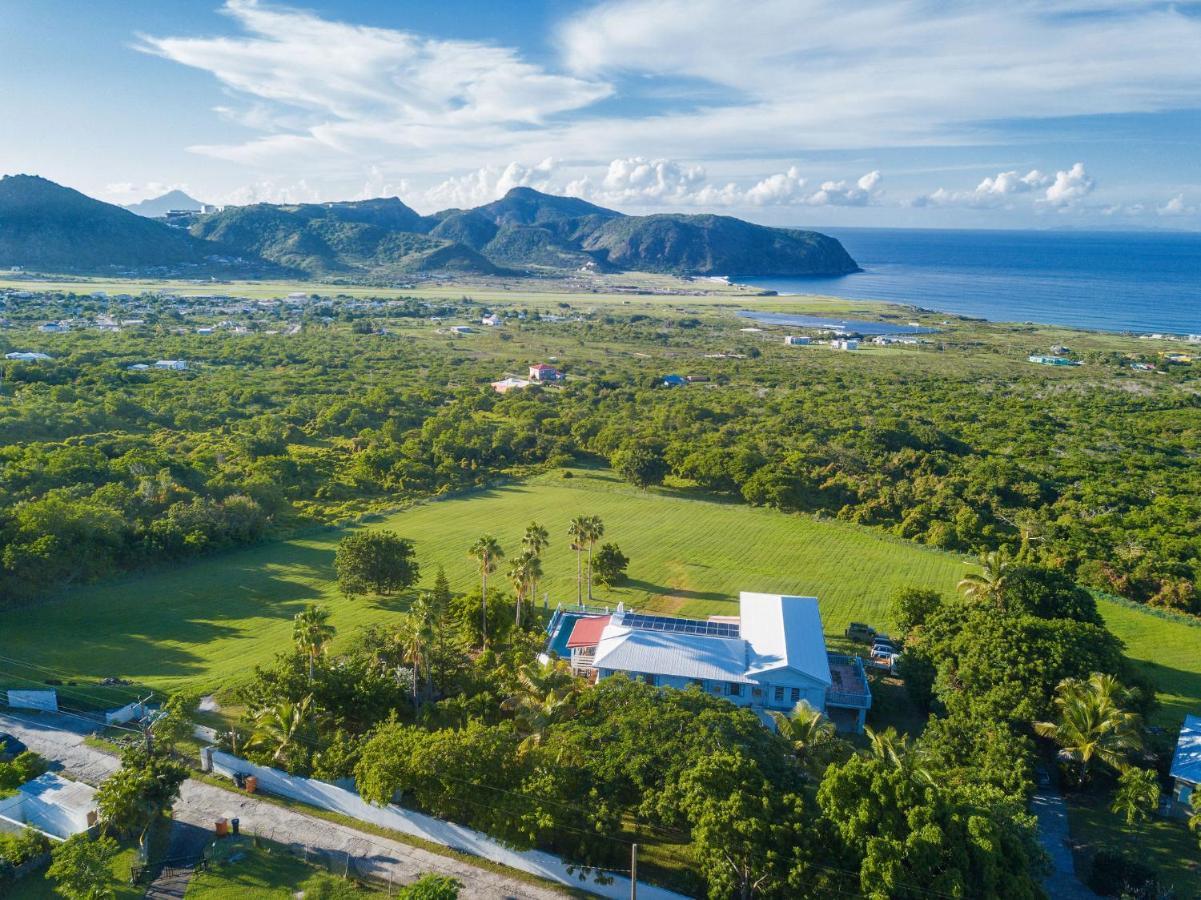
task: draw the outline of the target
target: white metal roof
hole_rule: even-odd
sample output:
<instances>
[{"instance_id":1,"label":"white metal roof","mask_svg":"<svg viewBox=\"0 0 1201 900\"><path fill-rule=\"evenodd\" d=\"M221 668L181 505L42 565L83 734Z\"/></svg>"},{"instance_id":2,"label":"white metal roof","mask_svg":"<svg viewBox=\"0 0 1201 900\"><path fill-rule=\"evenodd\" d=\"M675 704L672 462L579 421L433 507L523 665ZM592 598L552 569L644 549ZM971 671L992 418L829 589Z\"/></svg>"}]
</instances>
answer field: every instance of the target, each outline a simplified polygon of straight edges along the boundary
<instances>
[{"instance_id":1,"label":"white metal roof","mask_svg":"<svg viewBox=\"0 0 1201 900\"><path fill-rule=\"evenodd\" d=\"M746 682L746 642L740 639L668 632L658 632L610 624L603 630L594 661L594 667L627 672L712 680Z\"/></svg>"},{"instance_id":2,"label":"white metal roof","mask_svg":"<svg viewBox=\"0 0 1201 900\"><path fill-rule=\"evenodd\" d=\"M741 635L748 645L748 675L756 675L779 668L790 668L827 685L832 682L817 598L744 592L740 595Z\"/></svg>"},{"instance_id":3,"label":"white metal roof","mask_svg":"<svg viewBox=\"0 0 1201 900\"><path fill-rule=\"evenodd\" d=\"M595 668L638 673L749 683L762 681L765 673L787 674L789 670L828 687L831 678L817 598L743 592L740 596L740 637L728 637L632 627L622 624L621 608L601 634L594 662Z\"/></svg>"},{"instance_id":4,"label":"white metal roof","mask_svg":"<svg viewBox=\"0 0 1201 900\"><path fill-rule=\"evenodd\" d=\"M1201 784L1201 716L1187 715L1180 732L1169 776L1194 784Z\"/></svg>"},{"instance_id":5,"label":"white metal roof","mask_svg":"<svg viewBox=\"0 0 1201 900\"><path fill-rule=\"evenodd\" d=\"M20 786L19 791L29 796L63 809L85 813L96 808L96 789L82 782L68 780L53 773L45 773L36 779Z\"/></svg>"}]
</instances>

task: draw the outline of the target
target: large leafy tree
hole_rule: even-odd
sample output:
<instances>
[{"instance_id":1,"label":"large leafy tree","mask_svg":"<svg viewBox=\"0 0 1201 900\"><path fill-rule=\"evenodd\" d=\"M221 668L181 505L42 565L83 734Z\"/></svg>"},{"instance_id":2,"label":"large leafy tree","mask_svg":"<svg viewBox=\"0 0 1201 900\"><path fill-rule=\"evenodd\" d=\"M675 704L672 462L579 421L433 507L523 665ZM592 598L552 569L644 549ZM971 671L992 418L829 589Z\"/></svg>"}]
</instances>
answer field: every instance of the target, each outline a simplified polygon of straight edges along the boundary
<instances>
[{"instance_id":1,"label":"large leafy tree","mask_svg":"<svg viewBox=\"0 0 1201 900\"><path fill-rule=\"evenodd\" d=\"M111 837L103 836L93 840L84 832L71 837L56 847L52 855L52 862L47 872L48 877L54 879L58 892L73 900L105 900L114 896L118 883L111 867L121 848Z\"/></svg>"},{"instance_id":2,"label":"large leafy tree","mask_svg":"<svg viewBox=\"0 0 1201 900\"><path fill-rule=\"evenodd\" d=\"M567 664L560 660L552 660L542 664L528 664L520 668L516 675L516 688L502 704L502 708L513 714L518 731L522 736L522 751L541 744L548 730L552 725L570 718L575 712L575 699L581 687L580 680L573 676Z\"/></svg>"},{"instance_id":3,"label":"large leafy tree","mask_svg":"<svg viewBox=\"0 0 1201 900\"><path fill-rule=\"evenodd\" d=\"M640 488L644 489L653 485L662 484L670 469L662 453L655 448L642 444L632 444L615 452L610 459L611 466L628 481Z\"/></svg>"},{"instance_id":4,"label":"large leafy tree","mask_svg":"<svg viewBox=\"0 0 1201 900\"><path fill-rule=\"evenodd\" d=\"M419 572L412 541L401 537L394 532L386 530L362 530L346 536L339 543L335 556L335 568L340 589L349 597L372 592L385 595L404 589L416 582Z\"/></svg>"},{"instance_id":5,"label":"large leafy tree","mask_svg":"<svg viewBox=\"0 0 1201 900\"><path fill-rule=\"evenodd\" d=\"M616 543L605 543L597 553L594 562L594 580L599 584L610 587L620 584L625 580L629 560Z\"/></svg>"},{"instance_id":6,"label":"large leafy tree","mask_svg":"<svg viewBox=\"0 0 1201 900\"><path fill-rule=\"evenodd\" d=\"M139 746L132 746L123 751L121 768L102 783L97 792L97 804L102 820L108 828L117 833L143 833L159 815L173 805L188 774L186 767L160 751L151 751Z\"/></svg>"}]
</instances>

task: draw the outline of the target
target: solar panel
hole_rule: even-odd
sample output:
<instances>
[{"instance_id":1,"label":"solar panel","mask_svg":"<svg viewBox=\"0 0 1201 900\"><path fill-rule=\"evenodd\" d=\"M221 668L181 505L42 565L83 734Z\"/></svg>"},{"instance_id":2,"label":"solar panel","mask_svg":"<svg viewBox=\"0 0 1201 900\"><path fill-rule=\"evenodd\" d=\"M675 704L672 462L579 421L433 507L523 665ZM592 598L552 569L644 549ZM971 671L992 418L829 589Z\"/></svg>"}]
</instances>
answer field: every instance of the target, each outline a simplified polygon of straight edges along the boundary
<instances>
[{"instance_id":1,"label":"solar panel","mask_svg":"<svg viewBox=\"0 0 1201 900\"><path fill-rule=\"evenodd\" d=\"M740 637L739 625L734 623L709 621L660 616L649 614L628 613L624 616L623 624L629 627L652 631L733 638Z\"/></svg>"}]
</instances>

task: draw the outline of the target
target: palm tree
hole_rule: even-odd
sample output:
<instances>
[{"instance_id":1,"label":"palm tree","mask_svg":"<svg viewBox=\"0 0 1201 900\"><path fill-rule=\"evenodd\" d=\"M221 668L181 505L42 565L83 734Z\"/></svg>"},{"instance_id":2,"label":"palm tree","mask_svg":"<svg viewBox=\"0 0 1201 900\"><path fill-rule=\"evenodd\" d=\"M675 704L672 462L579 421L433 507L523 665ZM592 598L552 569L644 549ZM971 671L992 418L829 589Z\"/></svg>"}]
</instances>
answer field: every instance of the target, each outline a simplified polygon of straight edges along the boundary
<instances>
[{"instance_id":1,"label":"palm tree","mask_svg":"<svg viewBox=\"0 0 1201 900\"><path fill-rule=\"evenodd\" d=\"M1135 693L1126 689L1111 675L1095 673L1085 681L1066 679L1057 686L1054 704L1058 712L1058 722L1034 722L1035 733L1053 740L1060 745L1060 758L1078 764L1080 781L1087 781L1093 761L1098 760L1120 771L1125 770L1129 753L1142 747L1139 715L1122 708L1134 698Z\"/></svg>"},{"instance_id":2,"label":"palm tree","mask_svg":"<svg viewBox=\"0 0 1201 900\"><path fill-rule=\"evenodd\" d=\"M568 534L572 538L571 549L577 553L577 605L582 606L583 595L582 588L582 553L587 541L587 534L589 529L588 518L583 516L577 516L571 520L568 530Z\"/></svg>"},{"instance_id":3,"label":"palm tree","mask_svg":"<svg viewBox=\"0 0 1201 900\"><path fill-rule=\"evenodd\" d=\"M309 695L297 702L282 700L271 706L262 707L254 713L252 721L252 733L244 745L250 749L261 748L272 751L271 762L278 763L285 759L288 752L302 740L313 716L313 696Z\"/></svg>"},{"instance_id":4,"label":"palm tree","mask_svg":"<svg viewBox=\"0 0 1201 900\"><path fill-rule=\"evenodd\" d=\"M522 602L525 597L542 573L540 559L528 550L511 560L508 575L516 596L516 625L520 628L522 619Z\"/></svg>"},{"instance_id":5,"label":"palm tree","mask_svg":"<svg viewBox=\"0 0 1201 900\"><path fill-rule=\"evenodd\" d=\"M482 636L482 642L486 647L487 637L487 579L489 574L495 572L498 561L504 557L504 552L495 538L490 535L483 535L472 545L468 552L469 556L477 561L481 576Z\"/></svg>"},{"instance_id":6,"label":"palm tree","mask_svg":"<svg viewBox=\"0 0 1201 900\"><path fill-rule=\"evenodd\" d=\"M520 747L523 753L540 744L551 725L569 718L575 714L575 698L581 686L563 660L551 660L544 664L526 664L517 671L517 691L502 703L502 709L513 713L518 730L524 737Z\"/></svg>"},{"instance_id":7,"label":"palm tree","mask_svg":"<svg viewBox=\"0 0 1201 900\"><path fill-rule=\"evenodd\" d=\"M870 754L874 757L891 763L898 768L904 766L911 750L908 736L898 733L893 726L889 726L883 731L877 731L866 725L864 731L870 742Z\"/></svg>"},{"instance_id":8,"label":"palm tree","mask_svg":"<svg viewBox=\"0 0 1201 900\"><path fill-rule=\"evenodd\" d=\"M596 516L590 516L585 519L586 528L583 536L587 543L588 554L587 561L587 591L588 599L592 601L592 588L593 584L592 571L592 562L593 548L604 534L604 526L602 520Z\"/></svg>"},{"instance_id":9,"label":"palm tree","mask_svg":"<svg viewBox=\"0 0 1201 900\"><path fill-rule=\"evenodd\" d=\"M403 653L412 668L412 690L414 707L419 706L420 699L419 692L420 677L423 671L427 682L427 687L432 695L432 680L430 668L430 649L435 639L435 618L434 611L428 596L422 595L414 603L406 617L402 620L398 633L398 640Z\"/></svg>"},{"instance_id":10,"label":"palm tree","mask_svg":"<svg viewBox=\"0 0 1201 900\"><path fill-rule=\"evenodd\" d=\"M1153 770L1131 766L1120 776L1111 809L1115 814L1122 815L1128 825L1147 820L1157 810L1161 792L1157 773Z\"/></svg>"},{"instance_id":11,"label":"palm tree","mask_svg":"<svg viewBox=\"0 0 1201 900\"><path fill-rule=\"evenodd\" d=\"M958 589L967 598L992 602L998 607L1002 606L1008 573L1011 567L1011 561L1008 551L1001 550L982 553L980 557L982 573L967 573L958 584Z\"/></svg>"},{"instance_id":12,"label":"palm tree","mask_svg":"<svg viewBox=\"0 0 1201 900\"><path fill-rule=\"evenodd\" d=\"M531 522L525 531L522 541L522 546L524 551L539 560L543 551L549 546L549 532L545 527L536 522ZM538 579L542 576L540 571L531 583L530 592L531 603L536 603L537 585Z\"/></svg>"},{"instance_id":13,"label":"palm tree","mask_svg":"<svg viewBox=\"0 0 1201 900\"><path fill-rule=\"evenodd\" d=\"M804 769L810 769L820 762L819 757L825 755L822 751L828 748L836 738L836 729L833 723L818 710L805 701L799 701L789 715L774 710L770 713L776 725L778 734L791 744L794 754Z\"/></svg>"},{"instance_id":14,"label":"palm tree","mask_svg":"<svg viewBox=\"0 0 1201 900\"><path fill-rule=\"evenodd\" d=\"M313 682L315 663L325 651L335 632L335 628L329 623L330 610L314 605L310 605L303 611L294 616L293 639L299 651L308 656L308 681Z\"/></svg>"}]
</instances>

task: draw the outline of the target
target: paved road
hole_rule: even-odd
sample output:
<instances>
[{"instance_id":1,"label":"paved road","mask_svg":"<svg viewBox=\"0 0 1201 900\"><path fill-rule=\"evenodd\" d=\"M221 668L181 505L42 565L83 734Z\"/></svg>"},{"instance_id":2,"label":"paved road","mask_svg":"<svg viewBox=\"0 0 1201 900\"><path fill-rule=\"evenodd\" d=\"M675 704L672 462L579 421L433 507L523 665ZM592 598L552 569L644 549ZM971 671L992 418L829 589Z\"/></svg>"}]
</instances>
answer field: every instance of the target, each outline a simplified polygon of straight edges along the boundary
<instances>
[{"instance_id":1,"label":"paved road","mask_svg":"<svg viewBox=\"0 0 1201 900\"><path fill-rule=\"evenodd\" d=\"M1050 857L1052 869L1044 883L1048 895L1056 900L1093 900L1098 896L1078 879L1074 870L1066 805L1058 789L1053 786L1038 789L1032 800L1032 808L1037 817L1040 841Z\"/></svg>"},{"instance_id":2,"label":"paved road","mask_svg":"<svg viewBox=\"0 0 1201 900\"><path fill-rule=\"evenodd\" d=\"M431 872L452 875L463 883L462 897L477 900L562 900L564 893L478 868L464 862L275 805L250 795L232 792L190 778L184 784L174 811L173 847L196 846L202 834L206 843L218 818L239 818L242 832L257 834L292 848L337 871L376 877L400 886ZM0 730L8 731L26 743L30 749L60 764L69 774L96 785L119 767L118 759L83 743L83 734L95 729L96 725L66 716L45 714L21 715L0 714Z\"/></svg>"}]
</instances>

